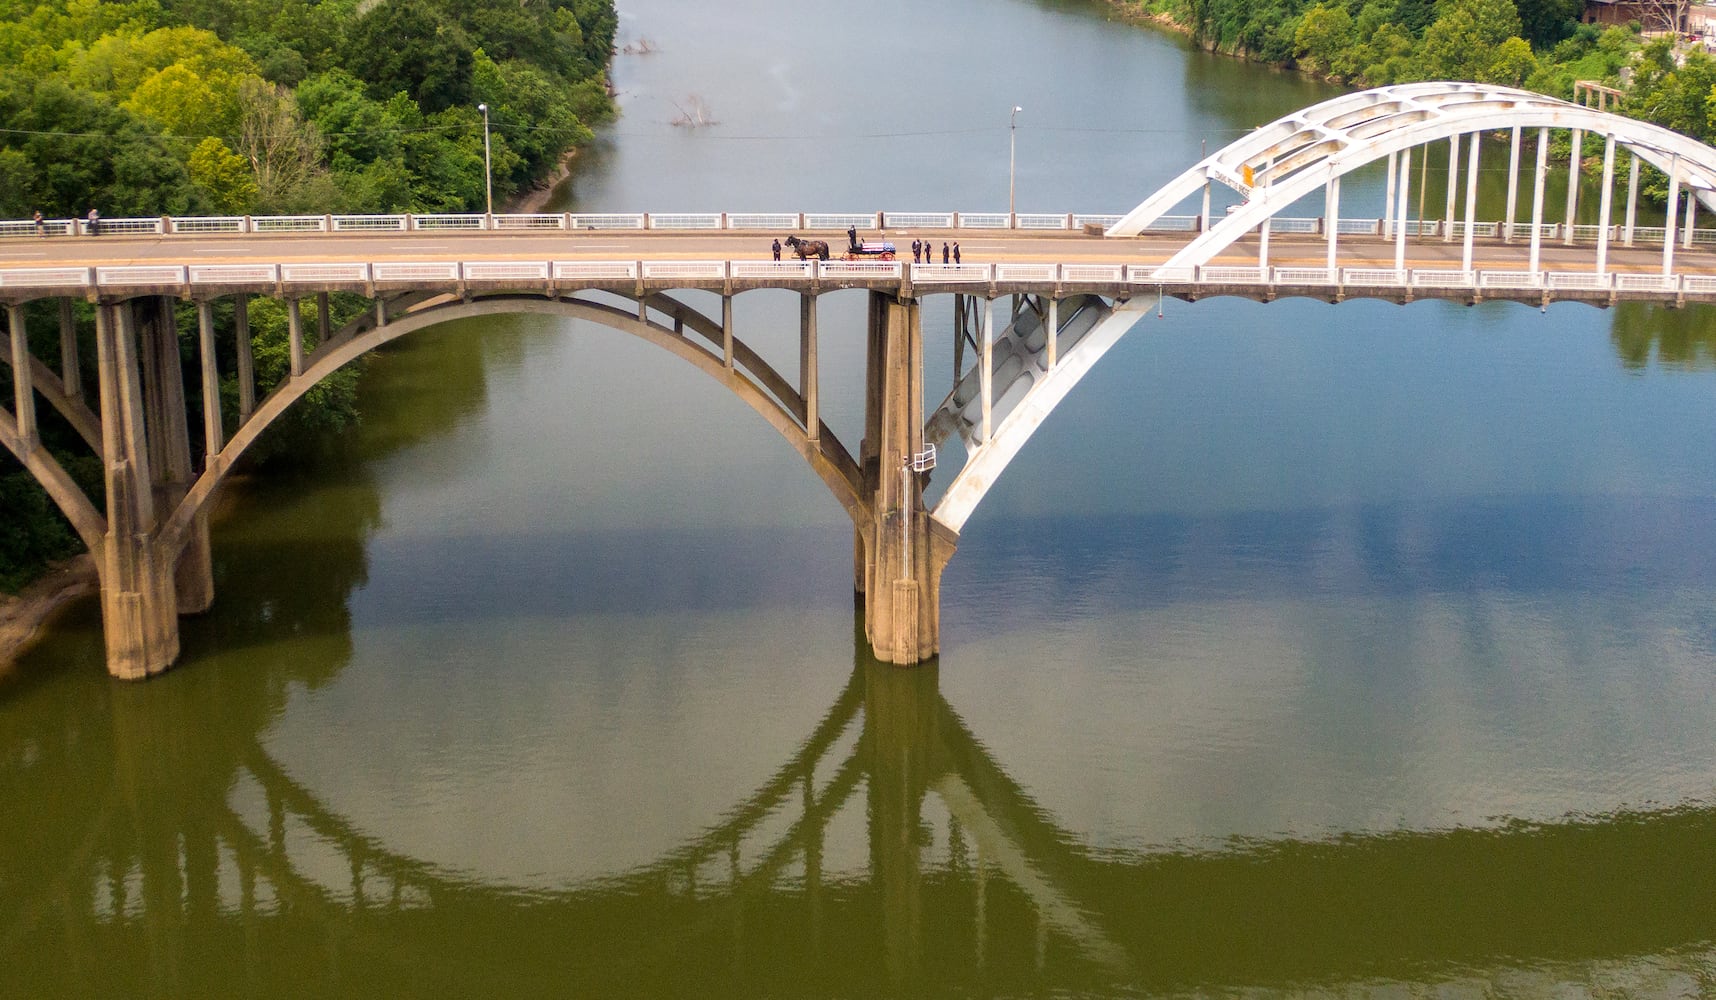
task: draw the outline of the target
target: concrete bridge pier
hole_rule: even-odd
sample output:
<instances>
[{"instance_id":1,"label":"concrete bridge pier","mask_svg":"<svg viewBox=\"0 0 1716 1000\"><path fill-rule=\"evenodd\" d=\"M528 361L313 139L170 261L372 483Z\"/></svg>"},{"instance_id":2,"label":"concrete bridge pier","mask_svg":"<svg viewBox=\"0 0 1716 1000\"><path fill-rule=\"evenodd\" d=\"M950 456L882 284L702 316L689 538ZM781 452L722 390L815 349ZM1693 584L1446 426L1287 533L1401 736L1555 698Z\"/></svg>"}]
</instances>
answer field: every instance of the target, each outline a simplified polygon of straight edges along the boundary
<instances>
[{"instance_id":1,"label":"concrete bridge pier","mask_svg":"<svg viewBox=\"0 0 1716 1000\"><path fill-rule=\"evenodd\" d=\"M866 523L857 528L857 589L863 602L866 636L878 660L896 664L917 664L939 653L939 585L942 572L957 546L957 534L932 521L923 504L923 487L929 472L913 470L913 460L924 451L923 380L921 305L886 293L870 294L867 350L865 435L860 450Z\"/></svg>"},{"instance_id":2,"label":"concrete bridge pier","mask_svg":"<svg viewBox=\"0 0 1716 1000\"><path fill-rule=\"evenodd\" d=\"M155 479L156 509L164 515L176 508L197 476L191 458L190 435L175 306L171 298L141 300L135 304L141 316L140 343L144 397L149 406L145 429ZM205 612L213 603L212 557L209 541L207 514L197 517L175 562L175 590L178 613L191 614Z\"/></svg>"}]
</instances>

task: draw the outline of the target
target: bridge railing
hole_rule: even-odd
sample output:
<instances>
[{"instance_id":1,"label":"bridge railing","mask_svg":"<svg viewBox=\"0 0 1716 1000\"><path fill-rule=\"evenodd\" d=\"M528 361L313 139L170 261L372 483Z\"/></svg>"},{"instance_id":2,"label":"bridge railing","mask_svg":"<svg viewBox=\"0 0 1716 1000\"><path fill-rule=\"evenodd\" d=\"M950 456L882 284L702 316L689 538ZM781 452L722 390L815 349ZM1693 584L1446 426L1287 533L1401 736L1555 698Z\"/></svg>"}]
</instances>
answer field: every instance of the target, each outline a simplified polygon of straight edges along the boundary
<instances>
[{"instance_id":1,"label":"bridge railing","mask_svg":"<svg viewBox=\"0 0 1716 1000\"><path fill-rule=\"evenodd\" d=\"M539 232L587 230L726 231L789 232L795 230L944 230L1083 231L1108 228L1120 220L1120 215L1071 213L917 212L825 213L769 212L734 213L503 213L166 217L103 219L98 222L98 235L217 236L227 234L303 234L403 232ZM1465 236L1465 222L1440 219L1410 219L1400 222L1358 217L1337 220L1338 235L1393 238L1401 227L1411 237L1456 239ZM87 220L45 218L39 231L32 220L0 220L0 239L91 234ZM1544 242L1591 244L1597 242L1602 227L1586 224L1539 223L1539 238ZM1530 222L1474 222L1474 236L1488 240L1507 239L1516 243L1530 239ZM1319 217L1275 217L1269 223L1272 234L1327 235L1327 219ZM1200 231L1203 221L1196 215L1161 216L1145 227L1148 233L1192 233ZM1634 226L1630 243L1660 246L1666 233L1662 226ZM1716 245L1716 227L1676 232L1676 240L1692 245ZM1616 247L1627 243L1627 226L1610 225L1607 240Z\"/></svg>"},{"instance_id":2,"label":"bridge railing","mask_svg":"<svg viewBox=\"0 0 1716 1000\"><path fill-rule=\"evenodd\" d=\"M995 295L1029 286L1049 291L1155 286L1221 288L1405 288L1484 292L1652 293L1716 298L1716 275L1498 269L1377 268L1231 265L1165 266L1147 264L1003 262L999 263L913 264L896 261L622 260L323 261L0 268L0 289L9 293L61 294L80 291L108 294L225 294L232 289L264 290L282 295L333 288L374 293L377 289L474 285L536 289L552 285L664 282L723 290L734 280L793 288L829 282L873 287L908 280L918 285L1007 286Z\"/></svg>"}]
</instances>

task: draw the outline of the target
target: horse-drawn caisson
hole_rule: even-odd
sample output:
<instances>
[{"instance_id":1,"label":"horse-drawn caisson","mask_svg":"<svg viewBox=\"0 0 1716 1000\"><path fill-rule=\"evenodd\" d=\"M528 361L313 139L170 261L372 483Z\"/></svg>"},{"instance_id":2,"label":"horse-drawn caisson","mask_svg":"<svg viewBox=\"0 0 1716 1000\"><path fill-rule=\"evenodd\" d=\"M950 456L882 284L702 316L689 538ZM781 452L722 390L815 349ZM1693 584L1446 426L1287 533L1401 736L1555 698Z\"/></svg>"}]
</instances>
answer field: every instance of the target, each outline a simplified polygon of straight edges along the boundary
<instances>
[{"instance_id":1,"label":"horse-drawn caisson","mask_svg":"<svg viewBox=\"0 0 1716 1000\"><path fill-rule=\"evenodd\" d=\"M887 261L896 260L896 247L892 242L853 241L842 256L843 260L877 259ZM792 250L800 260L817 259L824 261L830 259L830 246L826 241L804 239L795 235L786 237L784 244Z\"/></svg>"}]
</instances>

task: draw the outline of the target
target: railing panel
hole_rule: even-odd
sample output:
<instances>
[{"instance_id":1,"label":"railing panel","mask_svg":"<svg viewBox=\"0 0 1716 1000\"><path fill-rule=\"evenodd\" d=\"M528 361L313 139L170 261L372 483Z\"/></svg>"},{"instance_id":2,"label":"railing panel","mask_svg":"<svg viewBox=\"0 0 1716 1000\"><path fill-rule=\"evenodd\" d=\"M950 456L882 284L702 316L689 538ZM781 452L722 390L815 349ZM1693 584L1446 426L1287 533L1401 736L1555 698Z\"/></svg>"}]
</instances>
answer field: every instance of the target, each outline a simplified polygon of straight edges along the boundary
<instances>
[{"instance_id":1,"label":"railing panel","mask_svg":"<svg viewBox=\"0 0 1716 1000\"><path fill-rule=\"evenodd\" d=\"M99 219L96 232L100 235L157 235L163 233L163 222L160 217L154 218L137 218ZM86 236L89 231L88 223L84 222L80 228Z\"/></svg>"},{"instance_id":2,"label":"railing panel","mask_svg":"<svg viewBox=\"0 0 1716 1000\"><path fill-rule=\"evenodd\" d=\"M1023 230L1066 230L1069 225L1069 216L1062 214L1019 214L1016 218L1016 228Z\"/></svg>"},{"instance_id":3,"label":"railing panel","mask_svg":"<svg viewBox=\"0 0 1716 1000\"><path fill-rule=\"evenodd\" d=\"M174 233L187 234L210 233L244 233L244 216L228 216L226 217L195 217L175 218L171 219L171 228Z\"/></svg>"},{"instance_id":4,"label":"railing panel","mask_svg":"<svg viewBox=\"0 0 1716 1000\"><path fill-rule=\"evenodd\" d=\"M75 288L88 287L92 279L91 269L86 267L64 267L60 268L18 268L0 269L0 287L11 288Z\"/></svg>"},{"instance_id":5,"label":"railing panel","mask_svg":"<svg viewBox=\"0 0 1716 1000\"><path fill-rule=\"evenodd\" d=\"M726 261L657 261L642 263L642 276L646 279L722 279L727 276Z\"/></svg>"},{"instance_id":6,"label":"railing panel","mask_svg":"<svg viewBox=\"0 0 1716 1000\"><path fill-rule=\"evenodd\" d=\"M1473 236L1477 238L1489 238L1497 235L1499 224L1494 222L1474 222L1472 226ZM1466 224L1462 221L1456 221L1450 229L1455 238L1463 238L1466 230Z\"/></svg>"},{"instance_id":7,"label":"railing panel","mask_svg":"<svg viewBox=\"0 0 1716 1000\"><path fill-rule=\"evenodd\" d=\"M1680 286L1680 280L1678 275L1616 273L1615 278L1615 287L1620 290L1655 291L1676 292Z\"/></svg>"},{"instance_id":8,"label":"railing panel","mask_svg":"<svg viewBox=\"0 0 1716 1000\"><path fill-rule=\"evenodd\" d=\"M284 264L280 265L280 279L282 283L305 283L362 282L368 280L369 265L361 262L319 262Z\"/></svg>"},{"instance_id":9,"label":"railing panel","mask_svg":"<svg viewBox=\"0 0 1716 1000\"><path fill-rule=\"evenodd\" d=\"M182 266L156 265L129 265L125 266L104 266L96 268L96 283L101 286L182 284L186 283L186 269Z\"/></svg>"},{"instance_id":10,"label":"railing panel","mask_svg":"<svg viewBox=\"0 0 1716 1000\"><path fill-rule=\"evenodd\" d=\"M1196 281L1196 270L1195 266L1155 267L1148 265L1130 265L1128 269L1129 280L1134 283L1162 283L1166 282L1179 283L1188 283Z\"/></svg>"},{"instance_id":11,"label":"railing panel","mask_svg":"<svg viewBox=\"0 0 1716 1000\"><path fill-rule=\"evenodd\" d=\"M645 216L641 214L624 214L579 213L570 215L569 222L571 229L601 230L618 229L640 230L645 228Z\"/></svg>"},{"instance_id":12,"label":"railing panel","mask_svg":"<svg viewBox=\"0 0 1716 1000\"><path fill-rule=\"evenodd\" d=\"M881 219L879 214L825 213L805 213L804 218L804 228L811 230L842 230L850 228L867 229L877 229L881 227Z\"/></svg>"},{"instance_id":13,"label":"railing panel","mask_svg":"<svg viewBox=\"0 0 1716 1000\"><path fill-rule=\"evenodd\" d=\"M1320 232L1322 220L1318 218L1279 217L1270 220L1270 227L1273 234L1314 234Z\"/></svg>"},{"instance_id":14,"label":"railing panel","mask_svg":"<svg viewBox=\"0 0 1716 1000\"><path fill-rule=\"evenodd\" d=\"M728 262L730 276L734 278L773 279L813 278L815 274L815 264L811 261L771 261L739 260Z\"/></svg>"},{"instance_id":15,"label":"railing panel","mask_svg":"<svg viewBox=\"0 0 1716 1000\"><path fill-rule=\"evenodd\" d=\"M1382 223L1381 219L1338 218L1336 228L1338 235L1378 235L1381 231Z\"/></svg>"},{"instance_id":16,"label":"railing panel","mask_svg":"<svg viewBox=\"0 0 1716 1000\"><path fill-rule=\"evenodd\" d=\"M1550 288L1559 289L1609 290L1613 284L1613 275L1608 273L1602 274L1591 272L1550 272L1547 276L1547 283Z\"/></svg>"},{"instance_id":17,"label":"railing panel","mask_svg":"<svg viewBox=\"0 0 1716 1000\"><path fill-rule=\"evenodd\" d=\"M1528 271L1486 271L1479 272L1479 286L1486 288L1517 289L1535 289L1543 286L1543 276L1540 272Z\"/></svg>"},{"instance_id":18,"label":"railing panel","mask_svg":"<svg viewBox=\"0 0 1716 1000\"><path fill-rule=\"evenodd\" d=\"M1711 294L1716 293L1716 276L1690 275L1684 275L1682 287L1684 291L1690 294Z\"/></svg>"},{"instance_id":19,"label":"railing panel","mask_svg":"<svg viewBox=\"0 0 1716 1000\"><path fill-rule=\"evenodd\" d=\"M558 280L596 280L637 279L640 265L635 261L554 261L553 266L553 277Z\"/></svg>"},{"instance_id":20,"label":"railing panel","mask_svg":"<svg viewBox=\"0 0 1716 1000\"><path fill-rule=\"evenodd\" d=\"M1412 285L1419 287L1471 287L1475 285L1476 274L1472 271L1433 269L1417 269L1410 272Z\"/></svg>"},{"instance_id":21,"label":"railing panel","mask_svg":"<svg viewBox=\"0 0 1716 1000\"><path fill-rule=\"evenodd\" d=\"M1008 229L1012 218L1006 213L970 213L960 212L958 216L958 228L977 229Z\"/></svg>"},{"instance_id":22,"label":"railing panel","mask_svg":"<svg viewBox=\"0 0 1716 1000\"><path fill-rule=\"evenodd\" d=\"M777 230L786 231L799 228L799 215L795 213L728 213L727 218L727 228L731 230Z\"/></svg>"},{"instance_id":23,"label":"railing panel","mask_svg":"<svg viewBox=\"0 0 1716 1000\"><path fill-rule=\"evenodd\" d=\"M1111 227L1119 221L1124 216L1108 214L1073 214L1073 224L1075 228L1081 229L1088 224L1100 225L1105 229ZM1195 216L1193 218L1195 229Z\"/></svg>"},{"instance_id":24,"label":"railing panel","mask_svg":"<svg viewBox=\"0 0 1716 1000\"><path fill-rule=\"evenodd\" d=\"M1333 285L1338 283L1339 271L1335 268L1275 267L1274 272L1274 282L1278 284L1305 285Z\"/></svg>"},{"instance_id":25,"label":"railing panel","mask_svg":"<svg viewBox=\"0 0 1716 1000\"><path fill-rule=\"evenodd\" d=\"M1634 244L1647 243L1661 245L1667 230L1663 227L1635 226L1634 231Z\"/></svg>"},{"instance_id":26,"label":"railing panel","mask_svg":"<svg viewBox=\"0 0 1716 1000\"><path fill-rule=\"evenodd\" d=\"M901 262L867 261L831 261L818 262L817 267L820 276L829 278L854 277L877 279L899 279L903 272L903 266Z\"/></svg>"},{"instance_id":27,"label":"railing panel","mask_svg":"<svg viewBox=\"0 0 1716 1000\"><path fill-rule=\"evenodd\" d=\"M1203 282L1227 284L1235 283L1244 284L1262 284L1268 281L1267 269L1259 267L1217 266L1207 265L1198 268L1199 280Z\"/></svg>"},{"instance_id":28,"label":"railing panel","mask_svg":"<svg viewBox=\"0 0 1716 1000\"><path fill-rule=\"evenodd\" d=\"M1058 266L1053 264L1004 263L995 265L995 278L997 282L1054 282L1057 278Z\"/></svg>"},{"instance_id":29,"label":"railing panel","mask_svg":"<svg viewBox=\"0 0 1716 1000\"><path fill-rule=\"evenodd\" d=\"M1716 230L1708 229L1695 229L1692 234L1692 241L1694 245L1704 245L1716 243Z\"/></svg>"},{"instance_id":30,"label":"railing panel","mask_svg":"<svg viewBox=\"0 0 1716 1000\"><path fill-rule=\"evenodd\" d=\"M913 264L910 269L913 282L937 283L944 282L987 282L991 277L991 265L981 264Z\"/></svg>"},{"instance_id":31,"label":"railing panel","mask_svg":"<svg viewBox=\"0 0 1716 1000\"><path fill-rule=\"evenodd\" d=\"M326 216L252 216L251 221L251 231L255 233L315 232L326 232L327 222Z\"/></svg>"},{"instance_id":32,"label":"railing panel","mask_svg":"<svg viewBox=\"0 0 1716 1000\"><path fill-rule=\"evenodd\" d=\"M407 217L403 215L374 215L348 216L336 215L331 218L334 232L356 231L363 232L388 231L404 231L407 227Z\"/></svg>"},{"instance_id":33,"label":"railing panel","mask_svg":"<svg viewBox=\"0 0 1716 1000\"><path fill-rule=\"evenodd\" d=\"M898 212L884 212L883 219L885 226L892 228L947 229L954 228L954 213Z\"/></svg>"},{"instance_id":34,"label":"railing panel","mask_svg":"<svg viewBox=\"0 0 1716 1000\"><path fill-rule=\"evenodd\" d=\"M1368 268L1345 268L1342 273L1344 285L1362 287L1401 287L1407 285L1407 272L1403 270Z\"/></svg>"},{"instance_id":35,"label":"railing panel","mask_svg":"<svg viewBox=\"0 0 1716 1000\"><path fill-rule=\"evenodd\" d=\"M697 213L661 214L651 213L648 218L649 229L678 230L719 230L722 226L722 216L718 213Z\"/></svg>"},{"instance_id":36,"label":"railing panel","mask_svg":"<svg viewBox=\"0 0 1716 1000\"><path fill-rule=\"evenodd\" d=\"M515 280L546 281L551 276L551 268L549 262L517 261L465 262L461 265L466 280Z\"/></svg>"},{"instance_id":37,"label":"railing panel","mask_svg":"<svg viewBox=\"0 0 1716 1000\"><path fill-rule=\"evenodd\" d=\"M374 279L378 282L456 282L459 277L459 265L453 262L379 262L371 265Z\"/></svg>"},{"instance_id":38,"label":"railing panel","mask_svg":"<svg viewBox=\"0 0 1716 1000\"><path fill-rule=\"evenodd\" d=\"M483 230L486 218L479 214L450 214L448 215L419 215L410 217L412 228L421 231L464 231Z\"/></svg>"},{"instance_id":39,"label":"railing panel","mask_svg":"<svg viewBox=\"0 0 1716 1000\"><path fill-rule=\"evenodd\" d=\"M271 264L225 264L221 265L189 265L189 280L191 284L242 284L271 283L278 280L278 267Z\"/></svg>"},{"instance_id":40,"label":"railing panel","mask_svg":"<svg viewBox=\"0 0 1716 1000\"><path fill-rule=\"evenodd\" d=\"M1088 264L1065 264L1061 266L1062 280L1068 282L1077 282L1116 283L1124 281L1124 265Z\"/></svg>"},{"instance_id":41,"label":"railing panel","mask_svg":"<svg viewBox=\"0 0 1716 1000\"><path fill-rule=\"evenodd\" d=\"M561 213L519 213L496 215L493 219L495 229L505 231L524 231L561 230L566 228L566 216Z\"/></svg>"},{"instance_id":42,"label":"railing panel","mask_svg":"<svg viewBox=\"0 0 1716 1000\"><path fill-rule=\"evenodd\" d=\"M38 235L33 220L0 221L0 237L22 237ZM59 236L72 235L76 230L76 221L68 219L43 219L41 236Z\"/></svg>"}]
</instances>

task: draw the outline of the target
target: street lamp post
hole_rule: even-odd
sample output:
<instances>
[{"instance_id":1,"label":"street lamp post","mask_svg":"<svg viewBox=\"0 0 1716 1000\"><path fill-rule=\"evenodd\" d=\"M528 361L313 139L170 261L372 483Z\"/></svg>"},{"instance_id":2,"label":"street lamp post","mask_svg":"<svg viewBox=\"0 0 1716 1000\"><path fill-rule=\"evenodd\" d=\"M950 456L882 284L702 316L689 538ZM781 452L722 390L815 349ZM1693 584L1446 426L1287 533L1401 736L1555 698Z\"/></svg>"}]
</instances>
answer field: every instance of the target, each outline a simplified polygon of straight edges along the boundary
<instances>
[{"instance_id":1,"label":"street lamp post","mask_svg":"<svg viewBox=\"0 0 1716 1000\"><path fill-rule=\"evenodd\" d=\"M1016 117L1023 109L1019 106L1013 106L1010 118L1009 196L1009 225L1012 226L1015 216L1015 177L1016 155Z\"/></svg>"},{"instance_id":2,"label":"street lamp post","mask_svg":"<svg viewBox=\"0 0 1716 1000\"><path fill-rule=\"evenodd\" d=\"M484 133L485 200L487 216L492 217L492 181L489 120L489 110L486 103L480 103L477 108L483 113Z\"/></svg>"}]
</instances>

